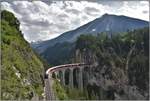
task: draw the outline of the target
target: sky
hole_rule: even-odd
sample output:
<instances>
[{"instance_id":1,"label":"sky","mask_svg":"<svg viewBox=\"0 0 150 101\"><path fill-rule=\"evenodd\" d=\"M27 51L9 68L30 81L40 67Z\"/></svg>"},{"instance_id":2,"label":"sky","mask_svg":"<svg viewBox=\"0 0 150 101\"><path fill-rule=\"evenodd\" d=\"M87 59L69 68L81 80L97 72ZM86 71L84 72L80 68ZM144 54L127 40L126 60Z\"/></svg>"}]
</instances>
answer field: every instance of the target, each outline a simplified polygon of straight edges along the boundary
<instances>
[{"instance_id":1,"label":"sky","mask_svg":"<svg viewBox=\"0 0 150 101\"><path fill-rule=\"evenodd\" d=\"M101 17L104 13L119 15L123 15L148 21L149 21L149 2L147 1L116 1L111 1L113 0L107 1L102 0L80 1L68 1L62 0L64 1L58 0L60 1L52 0L46 0L38 1L34 0L26 1L16 1L4 0L1 4L1 9L4 10L4 9L13 12L20 22L21 23L20 28L23 34L25 39L29 42L35 42L40 41L49 40L58 36L67 31L75 29L97 18Z\"/></svg>"}]
</instances>

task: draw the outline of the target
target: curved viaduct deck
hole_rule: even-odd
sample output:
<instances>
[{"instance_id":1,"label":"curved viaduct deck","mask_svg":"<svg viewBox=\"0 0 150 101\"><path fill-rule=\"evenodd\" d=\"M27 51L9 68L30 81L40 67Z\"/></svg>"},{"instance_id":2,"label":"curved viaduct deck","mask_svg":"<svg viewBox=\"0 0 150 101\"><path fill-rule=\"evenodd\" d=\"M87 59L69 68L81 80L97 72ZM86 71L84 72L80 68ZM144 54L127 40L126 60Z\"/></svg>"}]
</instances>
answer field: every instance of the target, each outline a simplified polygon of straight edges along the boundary
<instances>
[{"instance_id":1,"label":"curved viaduct deck","mask_svg":"<svg viewBox=\"0 0 150 101\"><path fill-rule=\"evenodd\" d=\"M65 69L70 68L74 68L82 66L89 66L89 64L81 63L75 63L71 64L68 64L60 65L49 68L46 72L46 74L50 74L48 73L53 72Z\"/></svg>"},{"instance_id":2,"label":"curved viaduct deck","mask_svg":"<svg viewBox=\"0 0 150 101\"><path fill-rule=\"evenodd\" d=\"M71 64L68 64L60 65L49 68L46 72L46 76L47 78L45 80L45 90L46 100L56 100L56 96L55 98L54 93L52 89L52 84L53 80L51 76L53 75L50 75L54 72L60 71L64 71L63 72L61 79L63 85L65 85L65 76L64 78L65 73L64 70L69 69L70 69L70 73L71 72L69 76L69 84L72 88L73 86L73 70L74 68L78 68L80 69L79 76L78 80L80 88L83 89L83 82L82 71L82 67L88 67L89 65L90 64L80 63L75 63Z\"/></svg>"}]
</instances>

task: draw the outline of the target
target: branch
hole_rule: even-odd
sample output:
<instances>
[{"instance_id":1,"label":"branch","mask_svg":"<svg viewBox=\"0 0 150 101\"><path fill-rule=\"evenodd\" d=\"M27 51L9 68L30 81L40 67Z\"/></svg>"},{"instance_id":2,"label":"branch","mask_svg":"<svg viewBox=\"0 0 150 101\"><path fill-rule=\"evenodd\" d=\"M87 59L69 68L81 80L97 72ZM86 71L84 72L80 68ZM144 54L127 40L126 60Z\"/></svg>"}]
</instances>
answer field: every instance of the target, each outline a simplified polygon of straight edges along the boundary
<instances>
[{"instance_id":1,"label":"branch","mask_svg":"<svg viewBox=\"0 0 150 101\"><path fill-rule=\"evenodd\" d=\"M127 60L126 58L127 61L126 62L125 69L127 72L128 68L129 62L132 54L135 48L135 45L134 45L129 52L127 56Z\"/></svg>"}]
</instances>

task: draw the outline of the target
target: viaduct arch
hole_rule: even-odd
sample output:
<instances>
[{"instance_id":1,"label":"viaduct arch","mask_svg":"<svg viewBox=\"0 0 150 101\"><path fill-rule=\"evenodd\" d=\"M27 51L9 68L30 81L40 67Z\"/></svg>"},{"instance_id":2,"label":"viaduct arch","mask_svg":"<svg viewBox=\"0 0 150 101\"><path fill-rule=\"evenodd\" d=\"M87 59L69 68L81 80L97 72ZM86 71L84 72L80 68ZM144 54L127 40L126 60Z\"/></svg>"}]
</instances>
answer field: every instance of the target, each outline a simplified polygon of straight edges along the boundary
<instances>
[{"instance_id":1,"label":"viaduct arch","mask_svg":"<svg viewBox=\"0 0 150 101\"><path fill-rule=\"evenodd\" d=\"M74 63L72 64L68 64L56 66L49 68L46 72L46 76L47 74L49 78L51 78L53 73L55 73L56 77L58 77L59 78L62 85L67 85L71 87L71 88L76 87L81 88L79 89L83 90L83 85L87 84L88 79L89 77L89 73L85 71L88 71L88 69L90 66L89 64L81 63ZM67 79L67 80L65 79L66 77ZM84 71L86 72L83 72Z\"/></svg>"}]
</instances>

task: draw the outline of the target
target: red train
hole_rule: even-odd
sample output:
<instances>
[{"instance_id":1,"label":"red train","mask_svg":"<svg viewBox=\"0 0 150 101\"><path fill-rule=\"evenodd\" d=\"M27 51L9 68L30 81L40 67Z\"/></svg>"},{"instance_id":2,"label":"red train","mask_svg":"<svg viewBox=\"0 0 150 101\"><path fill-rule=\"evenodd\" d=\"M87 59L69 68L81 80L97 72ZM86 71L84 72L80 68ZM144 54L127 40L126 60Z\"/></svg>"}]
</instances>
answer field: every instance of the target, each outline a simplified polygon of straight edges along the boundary
<instances>
[{"instance_id":1,"label":"red train","mask_svg":"<svg viewBox=\"0 0 150 101\"><path fill-rule=\"evenodd\" d=\"M62 69L66 67L70 67L79 66L87 65L89 64L81 63L76 63L72 64L68 64L56 66L49 68L46 72L47 75L48 73L56 71Z\"/></svg>"}]
</instances>

